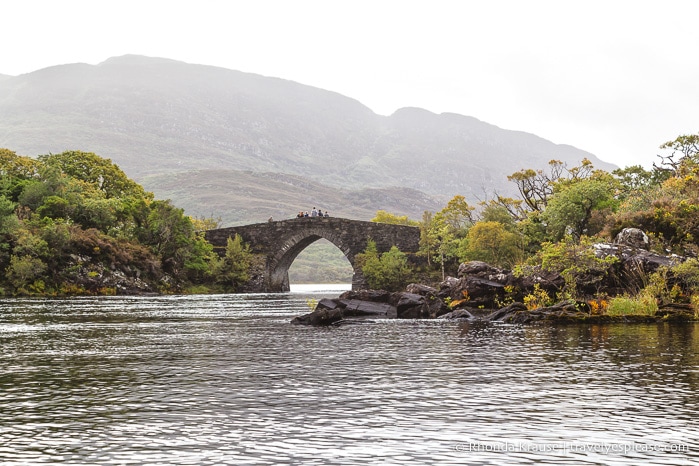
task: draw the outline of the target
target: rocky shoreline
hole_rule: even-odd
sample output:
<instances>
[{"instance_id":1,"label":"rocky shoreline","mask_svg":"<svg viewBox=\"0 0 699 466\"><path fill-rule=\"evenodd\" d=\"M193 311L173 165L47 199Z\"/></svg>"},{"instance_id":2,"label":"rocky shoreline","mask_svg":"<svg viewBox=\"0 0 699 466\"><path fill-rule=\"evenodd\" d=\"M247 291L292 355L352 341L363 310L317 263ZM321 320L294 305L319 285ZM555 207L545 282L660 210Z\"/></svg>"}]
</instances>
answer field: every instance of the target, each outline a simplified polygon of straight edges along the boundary
<instances>
[{"instance_id":1,"label":"rocky shoreline","mask_svg":"<svg viewBox=\"0 0 699 466\"><path fill-rule=\"evenodd\" d=\"M654 315L610 315L595 312L589 301L565 300L550 306L531 308L524 304L525 297L539 289L554 297L564 287L564 280L560 275L537 269L525 276L519 276L510 271L497 268L478 260L460 264L456 277L448 277L436 287L413 283L403 291L393 293L380 290L347 291L335 299L323 299L318 302L313 312L293 318L291 324L318 326L338 325L359 319L428 319L461 320L525 324L542 323L687 322L695 320L695 312L690 304L663 303ZM682 260L675 256L665 256L649 252L647 238L642 231L628 228L618 235L614 243L595 244L595 253L600 257L615 256L619 259L610 270L581 276L578 283L594 286L594 293L613 296L627 292L640 285L637 281L660 268Z\"/></svg>"},{"instance_id":2,"label":"rocky shoreline","mask_svg":"<svg viewBox=\"0 0 699 466\"><path fill-rule=\"evenodd\" d=\"M632 315L614 316L603 314L592 314L589 303L576 301L563 301L552 306L530 309L520 302L516 302L496 310L462 307L452 310L440 299L431 294L423 295L407 292L397 292L393 293L377 290L349 291L333 299L321 299L313 312L293 318L291 323L297 325L324 326L345 324L358 319L439 319L451 321L472 321L495 322L511 324L558 323L584 323L593 324L618 323L690 322L695 320L694 311L689 305L675 304L665 305L653 315Z\"/></svg>"}]
</instances>

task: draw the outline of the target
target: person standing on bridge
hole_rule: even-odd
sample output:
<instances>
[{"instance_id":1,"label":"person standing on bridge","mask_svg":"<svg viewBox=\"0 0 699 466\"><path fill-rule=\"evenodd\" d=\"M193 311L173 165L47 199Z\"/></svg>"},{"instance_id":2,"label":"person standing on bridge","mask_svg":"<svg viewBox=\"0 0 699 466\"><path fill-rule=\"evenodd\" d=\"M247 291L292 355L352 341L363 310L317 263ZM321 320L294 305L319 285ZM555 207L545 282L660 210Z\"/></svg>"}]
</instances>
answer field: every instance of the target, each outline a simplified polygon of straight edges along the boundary
<instances>
[{"instance_id":1,"label":"person standing on bridge","mask_svg":"<svg viewBox=\"0 0 699 466\"><path fill-rule=\"evenodd\" d=\"M318 213L316 209L316 207L313 207L311 214L311 217L315 217L319 214Z\"/></svg>"}]
</instances>

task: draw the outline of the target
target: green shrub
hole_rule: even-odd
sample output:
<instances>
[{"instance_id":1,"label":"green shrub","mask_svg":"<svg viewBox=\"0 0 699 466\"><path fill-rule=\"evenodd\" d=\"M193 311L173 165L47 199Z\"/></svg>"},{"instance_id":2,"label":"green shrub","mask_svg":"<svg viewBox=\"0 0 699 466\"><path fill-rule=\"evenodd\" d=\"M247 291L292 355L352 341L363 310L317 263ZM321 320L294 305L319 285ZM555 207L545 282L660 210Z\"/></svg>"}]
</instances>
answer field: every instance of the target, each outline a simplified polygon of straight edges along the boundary
<instances>
[{"instance_id":1,"label":"green shrub","mask_svg":"<svg viewBox=\"0 0 699 466\"><path fill-rule=\"evenodd\" d=\"M529 310L536 309L541 307L545 307L553 304L553 301L549 295L546 290L541 289L538 283L536 283L532 292L523 298L524 303Z\"/></svg>"},{"instance_id":2,"label":"green shrub","mask_svg":"<svg viewBox=\"0 0 699 466\"><path fill-rule=\"evenodd\" d=\"M613 316L638 315L654 315L658 308L656 299L650 293L641 293L635 297L624 296L620 295L609 299L606 314Z\"/></svg>"},{"instance_id":3,"label":"green shrub","mask_svg":"<svg viewBox=\"0 0 699 466\"><path fill-rule=\"evenodd\" d=\"M357 254L356 258L357 264L361 269L368 284L373 289L381 289L389 291L395 291L404 288L412 278L412 270L408 263L406 255L395 246L391 247L389 251L382 254L378 254L376 244L373 240L369 240L364 253Z\"/></svg>"}]
</instances>

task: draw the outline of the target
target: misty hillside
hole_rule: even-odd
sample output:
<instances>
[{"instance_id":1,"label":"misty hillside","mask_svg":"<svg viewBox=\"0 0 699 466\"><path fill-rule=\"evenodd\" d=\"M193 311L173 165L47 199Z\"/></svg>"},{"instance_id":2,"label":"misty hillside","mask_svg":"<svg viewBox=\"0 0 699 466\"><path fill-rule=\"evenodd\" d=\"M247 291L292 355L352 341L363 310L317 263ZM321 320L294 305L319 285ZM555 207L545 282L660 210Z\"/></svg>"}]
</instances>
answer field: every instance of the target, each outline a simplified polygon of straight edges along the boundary
<instances>
[{"instance_id":1,"label":"misty hillside","mask_svg":"<svg viewBox=\"0 0 699 466\"><path fill-rule=\"evenodd\" d=\"M544 168L551 159L563 160L572 166L587 156L597 168L613 169L591 154L567 145L558 145L531 134L502 129L471 117L454 114L435 114L418 108L404 108L389 116L379 116L361 103L340 94L281 79L158 58L127 56L110 59L98 65L76 64L57 66L14 77L0 77L0 145L27 156L74 149L94 152L117 163L126 173L160 197L170 198L193 215L209 215L212 209L228 223L245 223L283 215L283 210L302 203L294 210L309 209L321 199L338 215L368 220L378 208L418 218L428 205L440 207L457 193L472 201L494 191L512 192L506 176L522 168ZM312 182L309 192L290 183L291 179Z\"/></svg>"},{"instance_id":2,"label":"misty hillside","mask_svg":"<svg viewBox=\"0 0 699 466\"><path fill-rule=\"evenodd\" d=\"M146 177L143 181L146 186L158 186L159 198L177 199L176 204L192 215L200 217L220 217L223 225L232 225L244 223L241 219L248 219L247 222L264 222L270 217L276 220L294 217L299 211L310 211L314 206L333 216L368 220L374 217L377 210L381 209L400 215L407 215L414 219L420 219L420 213L426 210L434 212L445 206L422 192L409 188L376 188L342 189L327 186L311 178L277 173L206 169L193 172L184 172Z\"/></svg>"}]
</instances>

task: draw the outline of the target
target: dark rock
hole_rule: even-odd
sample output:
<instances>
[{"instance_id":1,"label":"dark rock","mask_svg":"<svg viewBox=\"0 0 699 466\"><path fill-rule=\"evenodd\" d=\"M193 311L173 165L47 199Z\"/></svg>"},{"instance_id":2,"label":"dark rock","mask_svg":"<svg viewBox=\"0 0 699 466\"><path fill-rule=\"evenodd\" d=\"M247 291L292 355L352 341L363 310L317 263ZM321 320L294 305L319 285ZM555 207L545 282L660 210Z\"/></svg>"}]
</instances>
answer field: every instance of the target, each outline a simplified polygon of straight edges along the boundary
<instances>
[{"instance_id":1,"label":"dark rock","mask_svg":"<svg viewBox=\"0 0 699 466\"><path fill-rule=\"evenodd\" d=\"M357 296L373 299L387 299L391 297L391 293L382 292L367 292L357 293L353 292L343 293L343 296L354 297L350 299L344 298L329 299L325 297L318 302L314 311L308 314L301 316L296 316L290 323L295 324L318 326L327 326L349 317L365 317L367 316L385 318L396 318L397 314L396 307L389 303L358 299Z\"/></svg>"},{"instance_id":2,"label":"dark rock","mask_svg":"<svg viewBox=\"0 0 699 466\"><path fill-rule=\"evenodd\" d=\"M437 296L429 295L424 298L427 300L428 306L429 318L436 318L446 314L450 312L451 310L443 300Z\"/></svg>"},{"instance_id":3,"label":"dark rock","mask_svg":"<svg viewBox=\"0 0 699 466\"><path fill-rule=\"evenodd\" d=\"M516 303L493 313L488 319L505 323L520 324L527 324L537 322L576 322L587 321L590 316L590 309L588 304L583 302L568 301L564 301L551 306L529 310L521 303Z\"/></svg>"},{"instance_id":4,"label":"dark rock","mask_svg":"<svg viewBox=\"0 0 699 466\"><path fill-rule=\"evenodd\" d=\"M457 277L463 278L468 276L481 278L501 283L505 283L510 272L490 265L481 261L470 261L460 264L457 273Z\"/></svg>"},{"instance_id":5,"label":"dark rock","mask_svg":"<svg viewBox=\"0 0 699 466\"><path fill-rule=\"evenodd\" d=\"M330 299L326 298L322 298L316 305L315 310L324 309L332 310L340 308L341 309L342 307L339 301L337 300Z\"/></svg>"},{"instance_id":6,"label":"dark rock","mask_svg":"<svg viewBox=\"0 0 699 466\"><path fill-rule=\"evenodd\" d=\"M369 301L364 301L357 299L352 299L348 300L344 299L338 299L336 304L343 309L343 317L362 316L373 316L391 318L395 318L397 314L396 308L392 305L388 303Z\"/></svg>"},{"instance_id":7,"label":"dark rock","mask_svg":"<svg viewBox=\"0 0 699 466\"><path fill-rule=\"evenodd\" d=\"M407 293L423 296L427 305L429 318L436 318L451 311L444 301L438 294L438 290L436 288L419 284L411 284L406 287Z\"/></svg>"},{"instance_id":8,"label":"dark rock","mask_svg":"<svg viewBox=\"0 0 699 466\"><path fill-rule=\"evenodd\" d=\"M678 257L664 256L645 251L639 251L639 253L623 259L621 263L620 272L622 279L635 288L632 289L640 289L644 287L647 281L648 276L662 267L670 267L682 261Z\"/></svg>"},{"instance_id":9,"label":"dark rock","mask_svg":"<svg viewBox=\"0 0 699 466\"><path fill-rule=\"evenodd\" d=\"M527 307L523 303L517 302L509 305L493 312L486 317L486 320L493 321L501 321L504 317L517 311L527 310Z\"/></svg>"},{"instance_id":10,"label":"dark rock","mask_svg":"<svg viewBox=\"0 0 699 466\"><path fill-rule=\"evenodd\" d=\"M540 289L545 291L551 295L558 293L565 285L565 280L561 275L555 272L543 270L541 267L535 267L528 275L520 277L510 276L506 284L516 289L520 292L521 297L532 292L537 284Z\"/></svg>"},{"instance_id":11,"label":"dark rock","mask_svg":"<svg viewBox=\"0 0 699 466\"><path fill-rule=\"evenodd\" d=\"M448 290L454 287L459 285L460 281L461 280L455 277L447 276L444 281L442 281L439 285L439 287L440 295L443 290Z\"/></svg>"},{"instance_id":12,"label":"dark rock","mask_svg":"<svg viewBox=\"0 0 699 466\"><path fill-rule=\"evenodd\" d=\"M406 319L413 318L425 318L429 317L429 307L424 296L405 292L395 293L392 297L392 301L396 308L398 318Z\"/></svg>"},{"instance_id":13,"label":"dark rock","mask_svg":"<svg viewBox=\"0 0 699 466\"><path fill-rule=\"evenodd\" d=\"M358 300L374 302L388 302L391 297L391 293L387 291L381 290L351 290L343 293L339 296L340 299L349 300Z\"/></svg>"},{"instance_id":14,"label":"dark rock","mask_svg":"<svg viewBox=\"0 0 699 466\"><path fill-rule=\"evenodd\" d=\"M695 311L692 305L688 304L683 304L674 303L661 306L655 315L667 321L674 322L686 322L694 320Z\"/></svg>"},{"instance_id":15,"label":"dark rock","mask_svg":"<svg viewBox=\"0 0 699 466\"><path fill-rule=\"evenodd\" d=\"M496 299L502 299L504 295L504 284L486 279L473 276L465 276L450 288L443 290L439 293L440 297L448 297L454 300L467 300L469 305L473 307L479 307L494 308Z\"/></svg>"},{"instance_id":16,"label":"dark rock","mask_svg":"<svg viewBox=\"0 0 699 466\"><path fill-rule=\"evenodd\" d=\"M420 284L412 283L407 286L405 290L409 293L416 294L424 296L431 295L436 296L438 292L436 288L429 286Z\"/></svg>"},{"instance_id":17,"label":"dark rock","mask_svg":"<svg viewBox=\"0 0 699 466\"><path fill-rule=\"evenodd\" d=\"M620 260L614 267L610 268L609 272L602 282L600 290L610 295L620 294L626 292L634 293L645 286L649 275L656 271L661 267L670 267L682 262L684 258L673 255L667 256L620 244L599 243L594 245L596 256L602 258L614 256Z\"/></svg>"},{"instance_id":18,"label":"dark rock","mask_svg":"<svg viewBox=\"0 0 699 466\"><path fill-rule=\"evenodd\" d=\"M308 314L301 316L297 316L290 322L295 325L327 326L339 321L343 318L343 312L339 309L331 309L321 308L323 309L318 309Z\"/></svg>"},{"instance_id":19,"label":"dark rock","mask_svg":"<svg viewBox=\"0 0 699 466\"><path fill-rule=\"evenodd\" d=\"M450 312L439 317L440 319L451 320L461 320L465 319L472 320L476 318L468 309L458 309Z\"/></svg>"}]
</instances>

